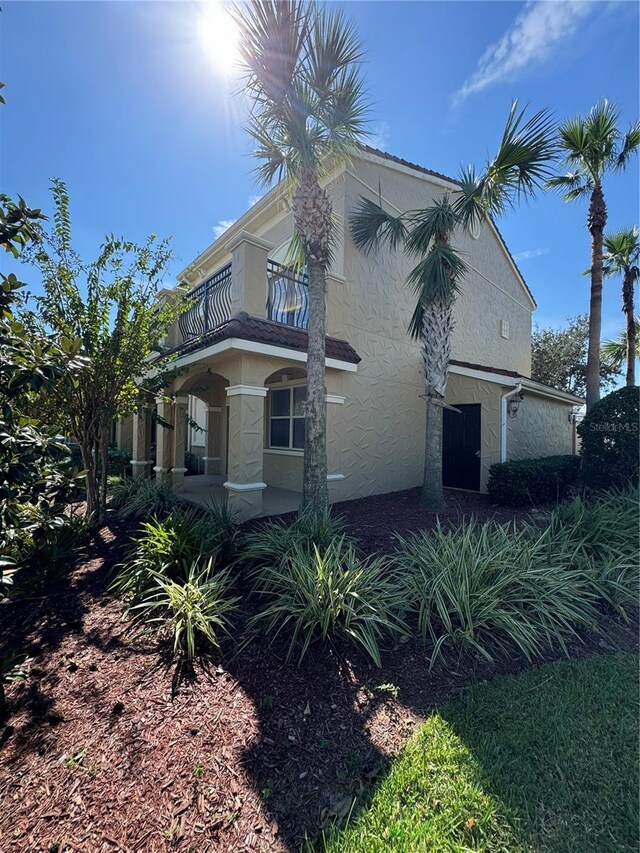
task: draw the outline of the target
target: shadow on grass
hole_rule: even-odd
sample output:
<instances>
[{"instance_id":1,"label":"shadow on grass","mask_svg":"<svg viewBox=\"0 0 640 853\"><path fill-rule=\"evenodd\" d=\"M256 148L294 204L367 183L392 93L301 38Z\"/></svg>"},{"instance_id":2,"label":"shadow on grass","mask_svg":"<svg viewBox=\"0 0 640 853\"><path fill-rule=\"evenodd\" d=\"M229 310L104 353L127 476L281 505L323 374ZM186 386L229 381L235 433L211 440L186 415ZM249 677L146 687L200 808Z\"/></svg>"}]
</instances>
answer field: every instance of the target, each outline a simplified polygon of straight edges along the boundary
<instances>
[{"instance_id":1,"label":"shadow on grass","mask_svg":"<svg viewBox=\"0 0 640 853\"><path fill-rule=\"evenodd\" d=\"M638 850L637 788L638 720L637 701L638 663L630 654L550 663L517 676L498 677L490 683L471 688L462 699L431 714L417 736L412 740L390 774L362 803L346 831L330 833L325 841L328 851L433 850L479 848L487 850L529 850L570 853Z\"/></svg>"}]
</instances>

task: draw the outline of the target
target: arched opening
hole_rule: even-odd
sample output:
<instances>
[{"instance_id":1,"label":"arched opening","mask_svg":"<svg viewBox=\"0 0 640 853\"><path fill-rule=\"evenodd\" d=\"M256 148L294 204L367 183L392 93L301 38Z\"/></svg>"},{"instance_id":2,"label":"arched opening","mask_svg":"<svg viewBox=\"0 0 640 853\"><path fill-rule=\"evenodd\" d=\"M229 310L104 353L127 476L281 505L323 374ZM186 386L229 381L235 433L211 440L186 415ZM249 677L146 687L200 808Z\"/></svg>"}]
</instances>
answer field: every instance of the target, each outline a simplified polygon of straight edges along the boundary
<instances>
[{"instance_id":1,"label":"arched opening","mask_svg":"<svg viewBox=\"0 0 640 853\"><path fill-rule=\"evenodd\" d=\"M187 420L184 446L185 450L184 468L188 477L202 475L226 475L227 469L228 425L226 399L226 387L229 383L226 378L208 369L188 377L176 386L176 393L187 401L184 405L185 416ZM180 465L180 460L176 460L176 464Z\"/></svg>"}]
</instances>

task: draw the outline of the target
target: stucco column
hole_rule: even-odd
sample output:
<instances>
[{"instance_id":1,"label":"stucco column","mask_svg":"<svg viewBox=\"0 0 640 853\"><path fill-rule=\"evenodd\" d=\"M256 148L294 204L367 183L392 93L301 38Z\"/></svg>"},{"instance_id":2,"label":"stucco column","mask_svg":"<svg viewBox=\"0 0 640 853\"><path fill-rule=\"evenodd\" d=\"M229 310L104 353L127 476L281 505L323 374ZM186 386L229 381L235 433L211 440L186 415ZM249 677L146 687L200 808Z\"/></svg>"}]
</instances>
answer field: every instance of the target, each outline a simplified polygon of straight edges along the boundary
<instances>
[{"instance_id":1,"label":"stucco column","mask_svg":"<svg viewBox=\"0 0 640 853\"><path fill-rule=\"evenodd\" d=\"M133 477L149 477L152 463L151 457L151 410L149 405L142 405L133 415L132 448L132 457L131 462Z\"/></svg>"},{"instance_id":2,"label":"stucco column","mask_svg":"<svg viewBox=\"0 0 640 853\"><path fill-rule=\"evenodd\" d=\"M207 413L206 438L206 454L203 458L205 465L205 475L220 474L222 466L221 439L222 417L222 409L218 406L207 406Z\"/></svg>"},{"instance_id":3,"label":"stucco column","mask_svg":"<svg viewBox=\"0 0 640 853\"><path fill-rule=\"evenodd\" d=\"M345 475L341 469L340 438L341 434L342 410L346 398L341 394L326 393L325 398L327 409L327 456L328 472L327 476L329 497L331 503L338 501L342 498L343 490L342 485Z\"/></svg>"},{"instance_id":4,"label":"stucco column","mask_svg":"<svg viewBox=\"0 0 640 853\"><path fill-rule=\"evenodd\" d=\"M162 398L156 398L158 419L157 428L157 437L156 464L153 469L158 479L170 479L169 473L172 465L172 458L173 436L174 430L162 425L161 420L173 426L173 405L170 401L166 401Z\"/></svg>"},{"instance_id":5,"label":"stucco column","mask_svg":"<svg viewBox=\"0 0 640 853\"><path fill-rule=\"evenodd\" d=\"M245 385L234 385L227 388L229 404L228 459L227 481L223 484L228 493L230 506L242 520L256 516L262 512L262 495L266 485L263 480L264 407L267 391L265 387Z\"/></svg>"},{"instance_id":6,"label":"stucco column","mask_svg":"<svg viewBox=\"0 0 640 853\"><path fill-rule=\"evenodd\" d=\"M231 312L232 316L241 311L260 317L266 317L266 307L268 291L267 282L267 266L268 252L273 248L271 244L243 230L226 244L225 248L232 253L232 305Z\"/></svg>"},{"instance_id":7,"label":"stucco column","mask_svg":"<svg viewBox=\"0 0 640 853\"><path fill-rule=\"evenodd\" d=\"M173 422L174 426L173 449L171 471L172 482L175 490L180 492L184 487L184 477L187 470L185 466L185 456L187 444L187 419L189 399L188 396L176 396L173 408Z\"/></svg>"}]
</instances>

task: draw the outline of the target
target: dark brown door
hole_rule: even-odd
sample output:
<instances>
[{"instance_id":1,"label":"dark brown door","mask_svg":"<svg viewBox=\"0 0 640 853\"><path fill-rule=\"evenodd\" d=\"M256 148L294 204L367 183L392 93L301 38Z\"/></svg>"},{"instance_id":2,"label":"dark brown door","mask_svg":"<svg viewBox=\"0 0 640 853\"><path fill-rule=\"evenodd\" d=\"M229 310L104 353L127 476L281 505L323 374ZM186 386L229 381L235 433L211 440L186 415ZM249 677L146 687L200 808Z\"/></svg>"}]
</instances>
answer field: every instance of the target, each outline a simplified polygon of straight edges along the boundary
<instances>
[{"instance_id":1,"label":"dark brown door","mask_svg":"<svg viewBox=\"0 0 640 853\"><path fill-rule=\"evenodd\" d=\"M448 409L444 409L443 428L443 486L479 491L480 487L481 425L481 404L455 404L459 412Z\"/></svg>"}]
</instances>

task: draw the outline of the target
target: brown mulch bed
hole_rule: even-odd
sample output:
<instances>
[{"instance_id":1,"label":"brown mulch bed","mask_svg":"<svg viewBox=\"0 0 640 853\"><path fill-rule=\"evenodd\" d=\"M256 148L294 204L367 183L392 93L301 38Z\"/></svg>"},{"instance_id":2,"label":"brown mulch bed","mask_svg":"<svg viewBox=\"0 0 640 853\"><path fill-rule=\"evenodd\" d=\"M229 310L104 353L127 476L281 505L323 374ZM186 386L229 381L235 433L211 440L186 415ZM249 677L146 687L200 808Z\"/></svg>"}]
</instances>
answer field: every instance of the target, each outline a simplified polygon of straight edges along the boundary
<instances>
[{"instance_id":1,"label":"brown mulch bed","mask_svg":"<svg viewBox=\"0 0 640 853\"><path fill-rule=\"evenodd\" d=\"M460 695L470 684L499 672L515 672L527 666L522 660L505 660L494 666L465 663L460 672L429 671L424 652L410 643L392 651L381 671L362 656L340 649L314 648L300 668L284 662L284 647L255 641L240 650L228 645L219 660L197 663L192 672L176 670L161 647L132 640L121 620L122 604L107 591L113 567L125 553L133 527L113 518L92 544L84 562L49 589L0 606L0 628L4 646L28 652L33 659L28 681L9 687L0 733L0 851L45 851L294 851L349 809L354 798L384 775L388 764L432 707ZM388 550L393 529L404 532L433 523L433 518L412 504L414 492L341 503L339 509L368 550ZM637 648L637 629L612 622L601 637L589 637L571 648L572 656ZM480 503L478 497L457 493L446 514L453 520L472 511L483 519L510 520L517 516Z\"/></svg>"}]
</instances>

